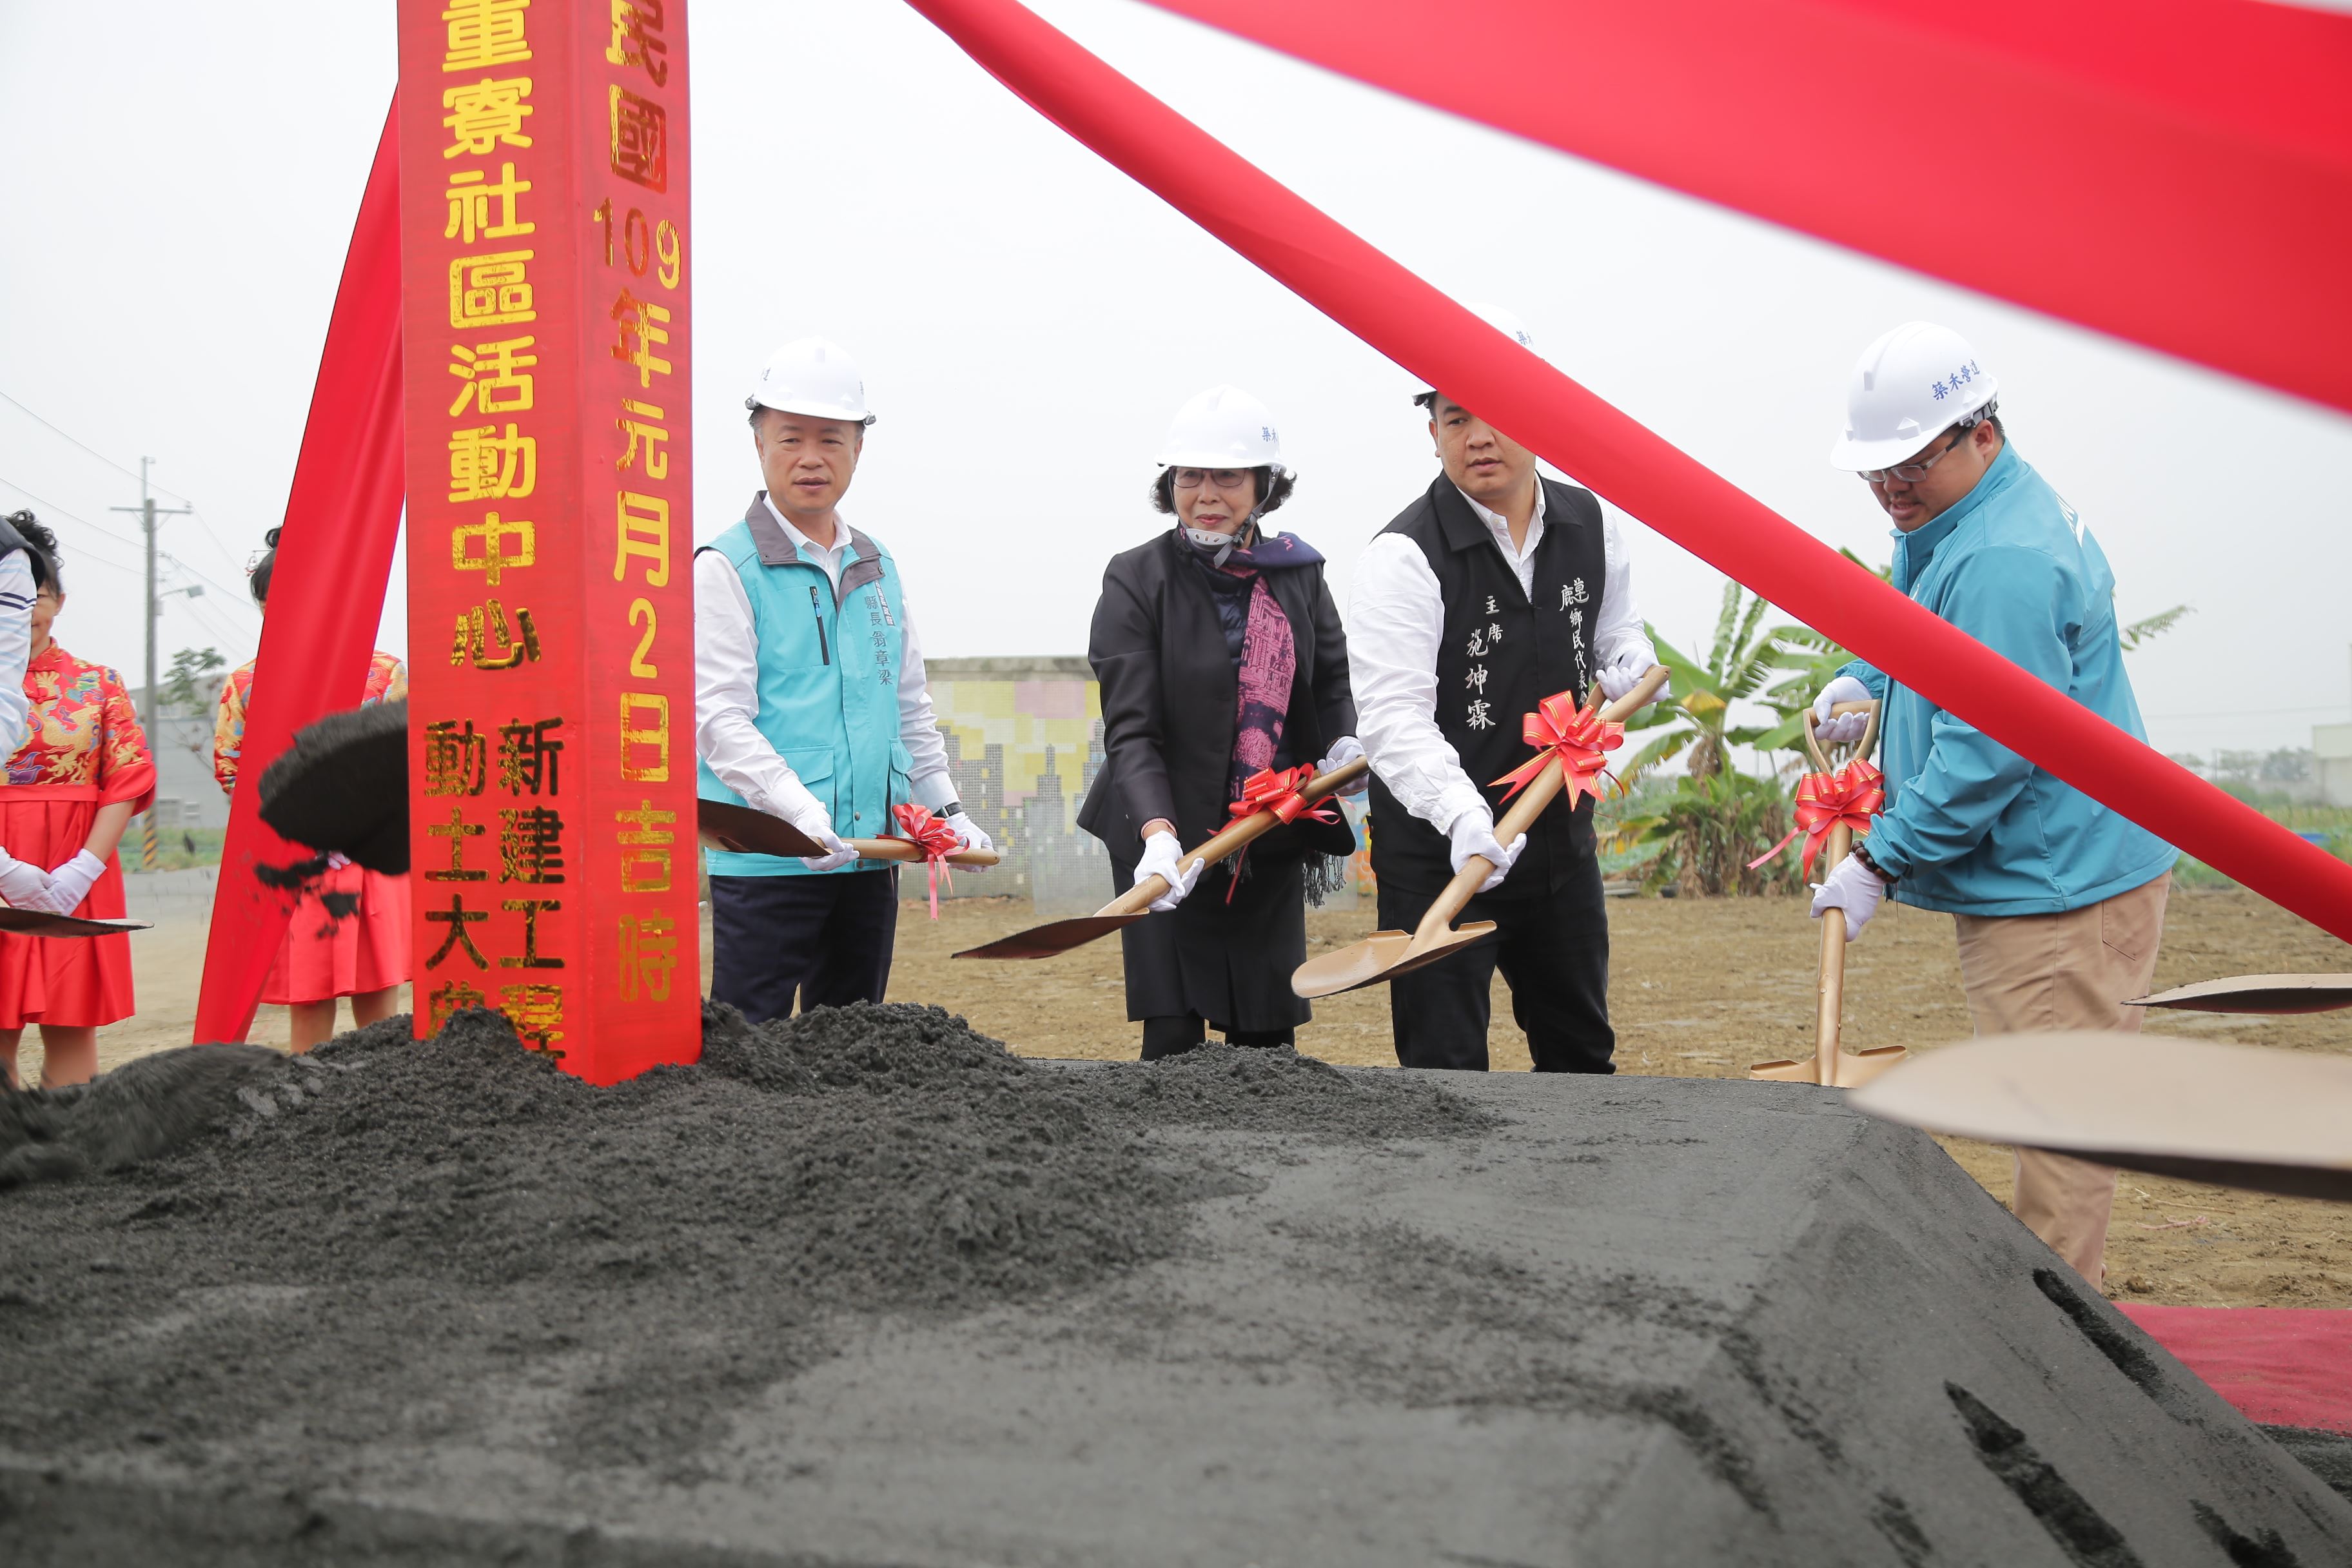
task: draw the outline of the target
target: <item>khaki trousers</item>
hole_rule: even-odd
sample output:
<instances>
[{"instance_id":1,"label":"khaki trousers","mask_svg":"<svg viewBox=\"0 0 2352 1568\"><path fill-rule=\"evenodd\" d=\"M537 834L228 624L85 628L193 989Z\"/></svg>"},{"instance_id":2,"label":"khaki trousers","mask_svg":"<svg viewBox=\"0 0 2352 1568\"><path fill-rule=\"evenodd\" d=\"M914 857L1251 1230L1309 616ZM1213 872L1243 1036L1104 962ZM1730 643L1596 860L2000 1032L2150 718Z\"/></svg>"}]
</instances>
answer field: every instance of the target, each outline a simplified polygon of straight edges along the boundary
<instances>
[{"instance_id":1,"label":"khaki trousers","mask_svg":"<svg viewBox=\"0 0 2352 1568\"><path fill-rule=\"evenodd\" d=\"M1969 1009L1978 1035L2065 1030L2138 1031L2144 1010L2118 1005L2124 1000L2147 994L2155 969L2171 877L2168 873L2140 888L2063 914L2006 917L1956 916L1958 953ZM2091 1284L2100 1284L2116 1173L2114 1168L2042 1150L2017 1149L2013 1214Z\"/></svg>"}]
</instances>

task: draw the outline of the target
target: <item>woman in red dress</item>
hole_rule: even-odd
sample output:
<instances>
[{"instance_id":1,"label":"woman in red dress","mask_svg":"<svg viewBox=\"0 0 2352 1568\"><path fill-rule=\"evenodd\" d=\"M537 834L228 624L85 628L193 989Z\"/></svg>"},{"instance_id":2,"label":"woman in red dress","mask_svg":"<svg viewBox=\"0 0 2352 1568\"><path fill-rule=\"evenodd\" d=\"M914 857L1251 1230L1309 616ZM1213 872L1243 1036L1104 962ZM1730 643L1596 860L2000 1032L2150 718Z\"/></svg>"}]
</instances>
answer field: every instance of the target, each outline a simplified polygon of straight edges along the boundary
<instances>
[{"instance_id":1,"label":"woman in red dress","mask_svg":"<svg viewBox=\"0 0 2352 1568\"><path fill-rule=\"evenodd\" d=\"M0 842L19 860L53 868L58 906L83 918L122 918L126 892L115 850L132 816L151 804L157 774L128 691L116 670L78 659L51 639L51 628L65 602L55 536L37 523L19 522L31 550L37 593L25 686L30 710L27 738L8 760L5 785L0 788ZM26 1024L39 1024L44 1052L42 1087L57 1088L88 1081L96 1071L98 1028L135 1012L129 936L122 934L68 939L0 933L0 1063L14 1087L19 1042Z\"/></svg>"},{"instance_id":2,"label":"woman in red dress","mask_svg":"<svg viewBox=\"0 0 2352 1568\"><path fill-rule=\"evenodd\" d=\"M407 877L382 875L336 858L330 871L301 893L260 999L289 1008L291 1048L300 1054L333 1037L338 998L350 996L354 1027L383 1020L396 1011L399 985L410 977L410 901ZM214 752L215 774L225 793L233 793L240 773L241 751L255 663L249 660L232 673L219 698ZM379 650L373 654L362 704L404 699L407 688L404 668L397 657ZM278 531L272 529L266 538L270 549L250 574L254 599L266 609Z\"/></svg>"}]
</instances>

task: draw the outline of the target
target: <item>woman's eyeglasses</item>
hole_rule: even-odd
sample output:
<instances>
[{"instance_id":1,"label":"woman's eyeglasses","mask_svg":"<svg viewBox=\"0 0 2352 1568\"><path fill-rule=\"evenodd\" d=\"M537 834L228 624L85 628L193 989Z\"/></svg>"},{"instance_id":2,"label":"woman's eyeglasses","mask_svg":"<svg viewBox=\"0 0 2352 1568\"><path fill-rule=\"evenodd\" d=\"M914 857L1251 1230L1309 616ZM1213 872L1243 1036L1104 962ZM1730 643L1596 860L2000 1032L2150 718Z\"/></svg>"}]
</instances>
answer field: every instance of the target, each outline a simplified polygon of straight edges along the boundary
<instances>
[{"instance_id":1,"label":"woman's eyeglasses","mask_svg":"<svg viewBox=\"0 0 2352 1568\"><path fill-rule=\"evenodd\" d=\"M1239 489L1253 477L1249 469L1229 468L1208 469L1180 467L1173 469L1173 482L1177 489L1198 489L1205 481L1220 490Z\"/></svg>"}]
</instances>

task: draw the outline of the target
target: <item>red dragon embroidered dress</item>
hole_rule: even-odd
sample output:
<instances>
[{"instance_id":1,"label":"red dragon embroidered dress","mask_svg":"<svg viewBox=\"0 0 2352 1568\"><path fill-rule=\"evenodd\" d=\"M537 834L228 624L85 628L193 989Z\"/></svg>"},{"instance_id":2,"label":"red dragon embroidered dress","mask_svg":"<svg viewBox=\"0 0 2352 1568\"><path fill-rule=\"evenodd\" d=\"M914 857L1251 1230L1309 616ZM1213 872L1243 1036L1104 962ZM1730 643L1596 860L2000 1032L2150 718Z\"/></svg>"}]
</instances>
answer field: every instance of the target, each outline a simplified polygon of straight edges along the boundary
<instances>
[{"instance_id":1,"label":"red dragon embroidered dress","mask_svg":"<svg viewBox=\"0 0 2352 1568\"><path fill-rule=\"evenodd\" d=\"M121 676L111 668L82 661L54 642L27 662L25 687L30 710L27 739L8 760L5 787L0 789L0 840L15 858L44 868L60 867L83 847L100 807L125 801L142 812L153 799L156 773L147 741ZM104 1026L135 1012L130 942L126 934L61 940L0 933L0 1028L17 1029L31 1022L68 1027ZM110 856L105 869L74 913L88 918L122 918L126 911L120 856Z\"/></svg>"},{"instance_id":2,"label":"red dragon embroidered dress","mask_svg":"<svg viewBox=\"0 0 2352 1568\"><path fill-rule=\"evenodd\" d=\"M318 1002L383 990L410 979L410 892L406 876L386 876L349 864L325 873L297 902L284 942L264 986L261 1001L277 1005ZM214 771L225 793L233 793L238 778L247 711L255 666L250 660L232 673L219 699L214 746ZM408 690L404 668L399 658L380 650L373 653L362 705L403 699ZM340 914L330 909L330 901L350 910Z\"/></svg>"}]
</instances>

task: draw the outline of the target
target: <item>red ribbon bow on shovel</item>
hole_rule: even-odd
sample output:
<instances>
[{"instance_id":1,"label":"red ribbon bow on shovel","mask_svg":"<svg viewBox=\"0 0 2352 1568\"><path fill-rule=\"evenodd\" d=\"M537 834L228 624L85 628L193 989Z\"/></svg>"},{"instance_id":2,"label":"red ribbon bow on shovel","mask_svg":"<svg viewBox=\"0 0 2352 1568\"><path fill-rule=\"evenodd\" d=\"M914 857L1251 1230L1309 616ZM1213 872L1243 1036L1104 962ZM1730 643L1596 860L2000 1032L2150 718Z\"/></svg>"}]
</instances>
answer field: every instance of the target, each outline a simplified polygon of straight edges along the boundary
<instances>
[{"instance_id":1,"label":"red ribbon bow on shovel","mask_svg":"<svg viewBox=\"0 0 2352 1568\"><path fill-rule=\"evenodd\" d=\"M928 873L930 916L935 921L939 917L939 887L941 875L946 874L952 891L952 873L947 870L946 856L960 851L964 846L955 829L920 805L907 803L893 805L892 812L902 831L897 836L912 842L922 851Z\"/></svg>"},{"instance_id":2,"label":"red ribbon bow on shovel","mask_svg":"<svg viewBox=\"0 0 2352 1568\"><path fill-rule=\"evenodd\" d=\"M1327 804L1309 805L1299 790L1315 776L1315 765L1308 763L1287 769L1262 769L1244 779L1240 797L1229 805L1229 815L1236 819L1270 810L1280 823L1287 825L1303 816L1311 821L1327 824L1339 820L1337 809ZM1246 860L1248 850L1246 845L1234 864L1224 901L1230 904L1238 887L1243 863Z\"/></svg>"},{"instance_id":3,"label":"red ribbon bow on shovel","mask_svg":"<svg viewBox=\"0 0 2352 1568\"><path fill-rule=\"evenodd\" d=\"M1229 814L1237 819L1270 809L1280 822L1288 825L1302 815L1314 821L1324 823L1337 821L1337 813L1328 805L1310 806L1299 791L1316 775L1312 763L1287 769L1262 769L1244 780L1241 796L1229 805Z\"/></svg>"},{"instance_id":4,"label":"red ribbon bow on shovel","mask_svg":"<svg viewBox=\"0 0 2352 1568\"><path fill-rule=\"evenodd\" d=\"M1756 869L1775 858L1801 833L1805 837L1801 868L1809 881L1811 866L1829 832L1842 820L1857 834L1868 834L1870 819L1885 803L1882 772L1867 762L1855 758L1830 773L1807 773L1801 777L1795 795L1794 812L1797 825L1785 837L1748 866Z\"/></svg>"},{"instance_id":5,"label":"red ribbon bow on shovel","mask_svg":"<svg viewBox=\"0 0 2352 1568\"><path fill-rule=\"evenodd\" d=\"M1580 708L1573 692L1562 692L1542 700L1536 711L1523 716L1523 739L1538 749L1536 756L1493 783L1511 784L1502 799L1507 801L1539 775L1551 756L1557 753L1562 764L1564 797L1572 811L1580 795L1588 795L1599 802L1602 794L1597 780L1608 775L1606 752L1622 745L1626 734L1622 722L1599 720L1599 702Z\"/></svg>"}]
</instances>

